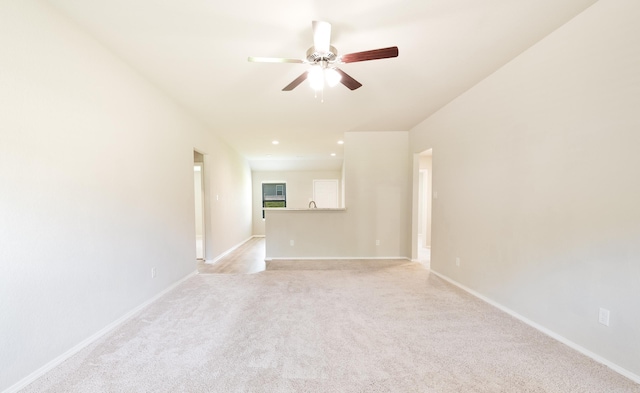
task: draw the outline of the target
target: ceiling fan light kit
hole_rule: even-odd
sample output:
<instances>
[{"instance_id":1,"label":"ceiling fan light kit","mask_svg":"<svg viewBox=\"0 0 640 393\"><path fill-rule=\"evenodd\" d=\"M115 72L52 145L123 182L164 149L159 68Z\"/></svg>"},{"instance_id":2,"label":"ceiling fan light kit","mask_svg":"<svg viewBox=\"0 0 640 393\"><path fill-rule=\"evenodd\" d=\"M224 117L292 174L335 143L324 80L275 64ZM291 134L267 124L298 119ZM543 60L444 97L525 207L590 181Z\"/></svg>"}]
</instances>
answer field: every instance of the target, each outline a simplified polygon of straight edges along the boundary
<instances>
[{"instance_id":1,"label":"ceiling fan light kit","mask_svg":"<svg viewBox=\"0 0 640 393\"><path fill-rule=\"evenodd\" d=\"M336 66L340 64L397 57L399 52L397 46L347 54L340 57L336 48L330 45L331 23L320 21L312 21L314 47L308 48L305 60L300 59L257 57L248 57L249 62L296 63L310 64L311 68L282 89L284 91L291 91L307 79L312 89L317 92L324 89L325 84L331 87L341 83L351 90L357 89L363 85Z\"/></svg>"},{"instance_id":2,"label":"ceiling fan light kit","mask_svg":"<svg viewBox=\"0 0 640 393\"><path fill-rule=\"evenodd\" d=\"M323 89L325 81L324 74L324 70L314 65L308 72L308 78L311 89L318 91Z\"/></svg>"}]
</instances>

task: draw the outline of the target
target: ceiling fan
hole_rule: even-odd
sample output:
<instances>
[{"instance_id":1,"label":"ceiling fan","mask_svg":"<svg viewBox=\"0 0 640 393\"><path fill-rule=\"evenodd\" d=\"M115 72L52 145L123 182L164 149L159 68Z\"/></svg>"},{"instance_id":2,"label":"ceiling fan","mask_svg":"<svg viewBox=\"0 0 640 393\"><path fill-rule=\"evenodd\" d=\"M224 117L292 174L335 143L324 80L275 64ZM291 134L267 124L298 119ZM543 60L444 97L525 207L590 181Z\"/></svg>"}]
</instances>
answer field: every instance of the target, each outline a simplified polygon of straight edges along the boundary
<instances>
[{"instance_id":1,"label":"ceiling fan","mask_svg":"<svg viewBox=\"0 0 640 393\"><path fill-rule=\"evenodd\" d=\"M323 21L312 21L314 45L306 51L306 59L258 57L249 57L247 61L254 62L285 63L296 63L309 64L313 66L282 89L284 91L291 91L308 78L311 86L314 90L322 90L326 82L330 87L341 83L351 90L357 89L363 85L336 66L341 64L397 57L399 52L397 46L347 54L338 57L337 49L330 44L331 32L331 24Z\"/></svg>"}]
</instances>

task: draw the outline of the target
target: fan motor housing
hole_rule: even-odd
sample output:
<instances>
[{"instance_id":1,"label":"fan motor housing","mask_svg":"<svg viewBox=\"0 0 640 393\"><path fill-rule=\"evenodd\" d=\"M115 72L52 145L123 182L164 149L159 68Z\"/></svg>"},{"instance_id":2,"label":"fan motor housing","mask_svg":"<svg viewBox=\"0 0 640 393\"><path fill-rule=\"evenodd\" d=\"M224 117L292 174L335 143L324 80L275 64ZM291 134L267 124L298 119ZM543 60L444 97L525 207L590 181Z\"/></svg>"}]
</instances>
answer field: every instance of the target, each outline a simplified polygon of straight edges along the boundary
<instances>
[{"instance_id":1,"label":"fan motor housing","mask_svg":"<svg viewBox=\"0 0 640 393\"><path fill-rule=\"evenodd\" d=\"M329 48L329 52L316 52L314 47L308 48L306 55L307 60L311 63L318 63L323 61L330 62L335 61L337 57L337 51L335 47L331 46Z\"/></svg>"}]
</instances>

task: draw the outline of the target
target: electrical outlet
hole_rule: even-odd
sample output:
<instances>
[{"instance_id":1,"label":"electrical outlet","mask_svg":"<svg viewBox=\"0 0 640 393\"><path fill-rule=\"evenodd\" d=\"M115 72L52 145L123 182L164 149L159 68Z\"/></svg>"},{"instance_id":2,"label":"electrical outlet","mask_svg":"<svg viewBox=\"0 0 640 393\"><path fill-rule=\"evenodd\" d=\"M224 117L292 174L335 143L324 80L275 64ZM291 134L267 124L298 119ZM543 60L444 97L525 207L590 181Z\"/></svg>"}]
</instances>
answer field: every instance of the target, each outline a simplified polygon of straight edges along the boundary
<instances>
[{"instance_id":1,"label":"electrical outlet","mask_svg":"<svg viewBox=\"0 0 640 393\"><path fill-rule=\"evenodd\" d=\"M380 240L376 240L375 242L376 246L379 246L380 244Z\"/></svg>"},{"instance_id":2,"label":"electrical outlet","mask_svg":"<svg viewBox=\"0 0 640 393\"><path fill-rule=\"evenodd\" d=\"M460 258L458 257L456 257L455 262L457 264L455 265L459 267L460 265Z\"/></svg>"},{"instance_id":3,"label":"electrical outlet","mask_svg":"<svg viewBox=\"0 0 640 393\"><path fill-rule=\"evenodd\" d=\"M290 246L294 246L295 243L294 240L290 240Z\"/></svg>"},{"instance_id":4,"label":"electrical outlet","mask_svg":"<svg viewBox=\"0 0 640 393\"><path fill-rule=\"evenodd\" d=\"M156 276L156 267L152 267L151 270L151 278L155 278Z\"/></svg>"},{"instance_id":5,"label":"electrical outlet","mask_svg":"<svg viewBox=\"0 0 640 393\"><path fill-rule=\"evenodd\" d=\"M599 311L599 317L598 319L599 323L605 325L605 326L609 326L610 312L609 310L602 308L600 308Z\"/></svg>"}]
</instances>

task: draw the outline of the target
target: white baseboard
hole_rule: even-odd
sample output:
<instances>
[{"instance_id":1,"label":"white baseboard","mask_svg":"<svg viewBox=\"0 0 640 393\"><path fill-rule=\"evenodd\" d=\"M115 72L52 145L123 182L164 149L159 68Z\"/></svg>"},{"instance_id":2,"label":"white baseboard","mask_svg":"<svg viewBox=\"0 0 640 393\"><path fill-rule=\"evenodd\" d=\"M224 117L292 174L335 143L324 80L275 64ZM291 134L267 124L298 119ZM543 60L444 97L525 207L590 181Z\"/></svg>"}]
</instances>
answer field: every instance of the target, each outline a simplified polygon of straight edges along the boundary
<instances>
[{"instance_id":1,"label":"white baseboard","mask_svg":"<svg viewBox=\"0 0 640 393\"><path fill-rule=\"evenodd\" d=\"M250 237L233 246L217 256L213 259L209 260L205 260L206 265L207 264L213 264L215 263L226 256L230 253L238 248L248 241L255 237L263 237L265 236L255 235L254 236L250 236Z\"/></svg>"},{"instance_id":2,"label":"white baseboard","mask_svg":"<svg viewBox=\"0 0 640 393\"><path fill-rule=\"evenodd\" d=\"M265 261L280 260L316 260L314 261L321 260L400 260L407 260L411 261L411 259L407 257L403 256L396 256L394 257L390 256L385 257L275 257L265 258Z\"/></svg>"},{"instance_id":3,"label":"white baseboard","mask_svg":"<svg viewBox=\"0 0 640 393\"><path fill-rule=\"evenodd\" d=\"M635 382L640 384L640 376L635 374L616 364L600 356L537 323L496 302L444 275L433 270L430 271L435 275L476 297L508 314L534 328L556 340L608 367L614 371Z\"/></svg>"},{"instance_id":4,"label":"white baseboard","mask_svg":"<svg viewBox=\"0 0 640 393\"><path fill-rule=\"evenodd\" d=\"M65 352L5 390L1 393L15 393L24 388L45 374L106 334L114 330L142 310L191 277L195 275L198 271L194 271L171 285L150 299L141 304L111 323Z\"/></svg>"}]
</instances>

